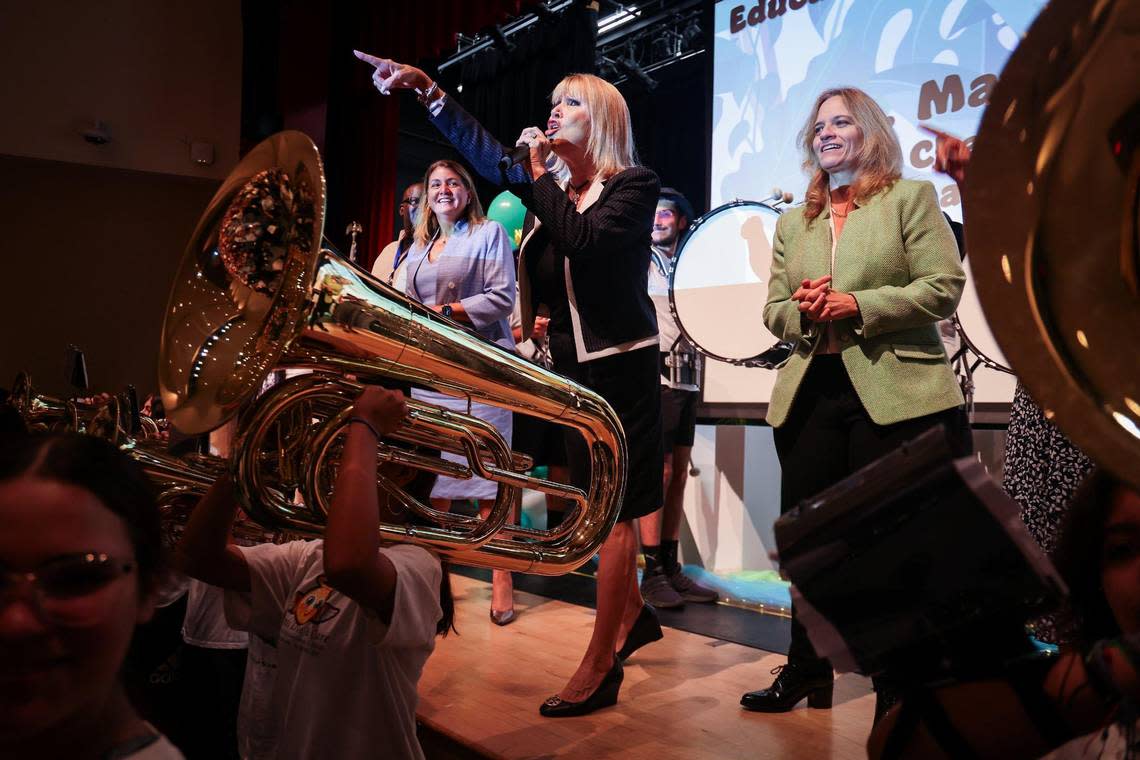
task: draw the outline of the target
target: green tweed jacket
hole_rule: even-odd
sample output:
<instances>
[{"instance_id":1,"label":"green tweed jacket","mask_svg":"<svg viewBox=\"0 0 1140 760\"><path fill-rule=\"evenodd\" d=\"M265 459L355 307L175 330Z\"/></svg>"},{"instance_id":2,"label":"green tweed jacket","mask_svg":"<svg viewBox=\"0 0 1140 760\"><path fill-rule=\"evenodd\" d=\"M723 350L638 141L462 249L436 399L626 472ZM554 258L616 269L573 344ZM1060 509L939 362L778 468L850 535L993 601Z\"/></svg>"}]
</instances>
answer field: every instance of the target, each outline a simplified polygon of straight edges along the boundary
<instances>
[{"instance_id":1,"label":"green tweed jacket","mask_svg":"<svg viewBox=\"0 0 1140 760\"><path fill-rule=\"evenodd\" d=\"M954 314L966 281L953 234L940 209L932 183L901 179L850 212L835 250L835 272L831 267L831 228L828 210L808 223L801 206L782 215L776 227L768 299L763 311L764 323L772 333L797 345L792 355L779 372L767 413L767 422L777 428L786 420L820 337L818 326L801 315L791 295L803 279L833 274L832 288L855 295L861 316L832 323L841 347L841 357L858 397L874 422L883 425L923 416L962 404L964 400L939 336L937 322Z\"/></svg>"}]
</instances>

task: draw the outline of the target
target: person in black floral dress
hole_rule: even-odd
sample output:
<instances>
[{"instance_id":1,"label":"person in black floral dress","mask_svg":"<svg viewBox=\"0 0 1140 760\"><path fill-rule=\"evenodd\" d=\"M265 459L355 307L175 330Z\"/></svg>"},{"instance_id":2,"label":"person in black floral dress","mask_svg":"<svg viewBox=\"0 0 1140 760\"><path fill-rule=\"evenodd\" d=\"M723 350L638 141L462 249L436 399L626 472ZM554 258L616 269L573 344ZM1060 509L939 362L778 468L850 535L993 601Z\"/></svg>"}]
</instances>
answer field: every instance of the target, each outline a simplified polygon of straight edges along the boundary
<instances>
[{"instance_id":1,"label":"person in black floral dress","mask_svg":"<svg viewBox=\"0 0 1140 760\"><path fill-rule=\"evenodd\" d=\"M1056 546L1059 530L1077 488L1093 468L1093 462L1051 423L1019 382L1012 405L1004 454L1005 460L1003 486L1008 495L1019 504L1023 521L1038 544L1051 556ZM1066 638L1051 614L1037 620L1034 625L1036 639L1060 645Z\"/></svg>"}]
</instances>

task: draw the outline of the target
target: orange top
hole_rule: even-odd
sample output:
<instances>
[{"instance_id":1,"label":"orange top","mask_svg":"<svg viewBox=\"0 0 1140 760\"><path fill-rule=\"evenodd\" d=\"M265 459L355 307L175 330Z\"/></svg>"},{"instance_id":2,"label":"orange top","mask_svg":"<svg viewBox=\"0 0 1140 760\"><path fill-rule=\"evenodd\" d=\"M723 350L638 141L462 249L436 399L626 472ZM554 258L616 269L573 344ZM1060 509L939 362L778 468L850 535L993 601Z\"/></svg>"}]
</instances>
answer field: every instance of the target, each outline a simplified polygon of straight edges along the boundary
<instances>
[{"instance_id":1,"label":"orange top","mask_svg":"<svg viewBox=\"0 0 1140 760\"><path fill-rule=\"evenodd\" d=\"M848 214L855 208L850 185L845 185L830 191L831 212L834 222L835 236L837 240L840 235Z\"/></svg>"}]
</instances>

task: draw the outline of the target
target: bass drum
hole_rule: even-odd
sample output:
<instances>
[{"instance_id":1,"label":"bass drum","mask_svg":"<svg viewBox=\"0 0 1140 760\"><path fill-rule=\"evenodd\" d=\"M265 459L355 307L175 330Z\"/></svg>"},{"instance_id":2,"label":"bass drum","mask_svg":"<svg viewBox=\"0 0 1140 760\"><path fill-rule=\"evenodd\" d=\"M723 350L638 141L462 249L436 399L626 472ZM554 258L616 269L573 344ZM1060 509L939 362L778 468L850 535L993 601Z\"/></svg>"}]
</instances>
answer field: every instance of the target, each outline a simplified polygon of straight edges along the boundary
<instances>
[{"instance_id":1,"label":"bass drum","mask_svg":"<svg viewBox=\"0 0 1140 760\"><path fill-rule=\"evenodd\" d=\"M771 367L762 357L781 341L764 327L759 315L767 299L773 236L780 211L764 203L749 201L736 201L716 208L695 221L675 256L669 291L670 308L684 338L706 356L726 362Z\"/></svg>"}]
</instances>

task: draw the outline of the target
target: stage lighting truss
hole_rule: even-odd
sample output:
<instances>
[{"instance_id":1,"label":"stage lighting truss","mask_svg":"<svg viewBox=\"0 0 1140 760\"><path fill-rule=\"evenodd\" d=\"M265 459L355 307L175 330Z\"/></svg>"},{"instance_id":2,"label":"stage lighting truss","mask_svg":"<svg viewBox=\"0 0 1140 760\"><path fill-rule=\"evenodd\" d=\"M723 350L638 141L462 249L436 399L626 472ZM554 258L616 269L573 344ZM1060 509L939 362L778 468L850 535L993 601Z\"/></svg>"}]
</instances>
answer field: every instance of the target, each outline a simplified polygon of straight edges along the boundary
<instances>
[{"instance_id":1,"label":"stage lighting truss","mask_svg":"<svg viewBox=\"0 0 1140 760\"><path fill-rule=\"evenodd\" d=\"M647 0L631 3L602 0L599 4L597 38L597 73L615 85L632 79L651 91L657 82L650 74L669 65L704 52L701 0ZM440 72L492 46L508 54L514 47L511 37L529 28L537 22L554 20L576 0L547 0L532 6L533 11L475 35L457 34L457 50L438 66Z\"/></svg>"},{"instance_id":2,"label":"stage lighting truss","mask_svg":"<svg viewBox=\"0 0 1140 760\"><path fill-rule=\"evenodd\" d=\"M638 20L599 36L597 47L597 74L615 85L632 80L651 92L658 84L652 74L672 64L704 53L704 37L702 27L702 11L699 0L678 3L663 1L643 4L638 8Z\"/></svg>"}]
</instances>

